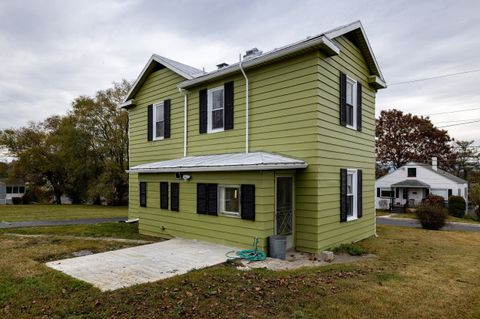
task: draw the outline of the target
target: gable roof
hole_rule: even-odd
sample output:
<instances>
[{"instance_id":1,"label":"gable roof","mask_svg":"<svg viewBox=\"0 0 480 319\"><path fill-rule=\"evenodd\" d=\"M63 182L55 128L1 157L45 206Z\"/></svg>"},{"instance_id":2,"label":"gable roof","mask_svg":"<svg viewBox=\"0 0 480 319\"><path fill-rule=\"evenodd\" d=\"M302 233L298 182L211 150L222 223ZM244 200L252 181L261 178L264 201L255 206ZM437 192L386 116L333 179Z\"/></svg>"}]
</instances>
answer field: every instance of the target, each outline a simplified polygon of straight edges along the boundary
<instances>
[{"instance_id":1,"label":"gable roof","mask_svg":"<svg viewBox=\"0 0 480 319\"><path fill-rule=\"evenodd\" d=\"M430 185L415 179L407 179L400 182L395 183L390 186L395 187L403 187L422 188L430 188Z\"/></svg>"},{"instance_id":2,"label":"gable roof","mask_svg":"<svg viewBox=\"0 0 480 319\"><path fill-rule=\"evenodd\" d=\"M294 169L306 168L308 165L305 161L271 153L261 152L254 152L250 153L233 153L212 155L196 156L191 156L177 159L138 165L133 167L128 170L129 173L152 173L175 172L192 172L215 171L238 171L261 170Z\"/></svg>"},{"instance_id":3,"label":"gable roof","mask_svg":"<svg viewBox=\"0 0 480 319\"><path fill-rule=\"evenodd\" d=\"M125 99L123 104L133 98L134 95L136 94L147 78L159 65L169 69L174 72L188 80L192 79L198 76L205 74L205 72L193 67L182 63L153 53L138 77L132 86ZM129 105L120 105L123 107Z\"/></svg>"},{"instance_id":4,"label":"gable roof","mask_svg":"<svg viewBox=\"0 0 480 319\"><path fill-rule=\"evenodd\" d=\"M423 163L415 162L412 161L407 163L399 168L406 166L419 166L429 170L450 180L456 183L463 184L468 183L467 181L459 177L445 171L439 168L436 169L438 170L434 170L431 165ZM377 181L378 181L391 174L397 171L399 169L397 169L377 179Z\"/></svg>"},{"instance_id":5,"label":"gable roof","mask_svg":"<svg viewBox=\"0 0 480 319\"><path fill-rule=\"evenodd\" d=\"M319 49L325 52L329 56L337 55L341 52L332 40L338 37L345 35L357 45L365 57L367 64L372 75L368 81L378 89L385 88L386 84L377 61L365 33L363 26L359 20L314 36L310 36L305 39L272 50L262 54L207 73L193 67L166 58L155 54L151 57L130 90L121 106L126 107L133 105L133 101L130 101L137 92L148 76L155 68L155 62L162 65L187 79L177 87L184 89L207 81L238 72L240 72L240 62L243 69L254 67L282 58L284 58L314 49Z\"/></svg>"}]
</instances>

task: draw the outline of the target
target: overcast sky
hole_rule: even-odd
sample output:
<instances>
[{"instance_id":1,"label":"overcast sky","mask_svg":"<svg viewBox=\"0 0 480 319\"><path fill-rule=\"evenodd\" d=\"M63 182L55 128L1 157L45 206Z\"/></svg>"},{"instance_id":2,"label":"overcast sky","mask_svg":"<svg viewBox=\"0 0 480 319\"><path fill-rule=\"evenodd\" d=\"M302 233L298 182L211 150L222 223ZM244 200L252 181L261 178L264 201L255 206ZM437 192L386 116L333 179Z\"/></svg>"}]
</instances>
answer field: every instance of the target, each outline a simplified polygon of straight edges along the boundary
<instances>
[{"instance_id":1,"label":"overcast sky","mask_svg":"<svg viewBox=\"0 0 480 319\"><path fill-rule=\"evenodd\" d=\"M480 72L402 85L394 83L459 72L480 69L480 17L480 1L324 1L225 1L138 1L77 1L33 1L1 0L0 6L0 129L25 125L30 121L39 121L53 114L64 114L69 108L73 99L80 95L91 95L123 78L131 80L135 79L153 52L208 71L214 69L219 62L237 62L239 53L253 47L266 51L356 20L361 20L387 82L392 84L388 89L379 91L377 98L377 116L382 109L395 108L416 114L428 114L476 108L478 110L431 116L433 122L439 126L458 124L463 121L480 119ZM458 139L474 139L480 144L480 122L448 127L451 136Z\"/></svg>"}]
</instances>

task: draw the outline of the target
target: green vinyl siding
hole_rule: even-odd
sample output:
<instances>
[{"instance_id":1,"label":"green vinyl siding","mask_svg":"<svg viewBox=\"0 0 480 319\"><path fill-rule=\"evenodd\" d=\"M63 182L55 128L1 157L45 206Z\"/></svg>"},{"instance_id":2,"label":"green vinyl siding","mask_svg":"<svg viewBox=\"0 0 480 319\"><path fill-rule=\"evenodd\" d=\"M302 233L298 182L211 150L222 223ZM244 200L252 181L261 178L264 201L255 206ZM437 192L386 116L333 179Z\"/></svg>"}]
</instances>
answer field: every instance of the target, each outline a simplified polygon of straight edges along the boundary
<instances>
[{"instance_id":1,"label":"green vinyl siding","mask_svg":"<svg viewBox=\"0 0 480 319\"><path fill-rule=\"evenodd\" d=\"M246 71L249 81L249 151L271 152L305 160L310 166L295 173L295 245L298 250L316 252L346 242L356 241L374 234L374 109L375 91L368 86L367 80L370 73L359 49L343 36L334 40L341 50L340 56L326 57L320 52L313 51ZM172 235L234 244L245 247L251 244L254 236L260 237L264 247L266 238L274 233L274 183L273 172L216 173L192 173L192 181L180 183L180 212L159 212L159 200L158 183L164 175L168 182L175 174L130 174L130 217L140 217L140 232L161 236ZM130 166L183 157L183 98L176 86L186 79L164 68L151 74L135 96L136 107L129 110L130 118ZM240 73L188 89L188 156L240 152L245 152L245 78ZM255 184L257 188L257 221L252 222L226 217L215 217L219 220L211 223L213 216L199 216L192 211L195 207L194 187L199 180L231 184ZM234 129L210 134L199 134L199 89L221 87L227 81L234 81ZM361 133L339 125L339 78L340 70L363 84L363 124ZM363 170L363 217L356 221L340 223L339 213L340 193L340 168L355 168ZM171 139L147 142L147 105L171 98ZM152 206L139 209L138 204L138 181L156 182L148 188L148 200ZM212 231L217 224L225 229L219 232ZM171 231L162 232L162 226Z\"/></svg>"}]
</instances>

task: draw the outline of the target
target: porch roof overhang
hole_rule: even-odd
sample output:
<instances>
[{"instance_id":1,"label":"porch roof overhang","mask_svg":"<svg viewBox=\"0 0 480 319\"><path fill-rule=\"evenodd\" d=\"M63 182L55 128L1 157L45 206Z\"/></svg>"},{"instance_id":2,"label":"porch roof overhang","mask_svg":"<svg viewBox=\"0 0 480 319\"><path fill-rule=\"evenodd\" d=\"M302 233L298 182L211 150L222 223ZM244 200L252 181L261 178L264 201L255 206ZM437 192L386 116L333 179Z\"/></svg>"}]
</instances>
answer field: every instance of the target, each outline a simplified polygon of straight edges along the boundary
<instances>
[{"instance_id":1,"label":"porch roof overhang","mask_svg":"<svg viewBox=\"0 0 480 319\"><path fill-rule=\"evenodd\" d=\"M407 180L409 179L390 185L393 187L400 187L419 188L430 188L430 185L429 185L418 180Z\"/></svg>"},{"instance_id":2,"label":"porch roof overhang","mask_svg":"<svg viewBox=\"0 0 480 319\"><path fill-rule=\"evenodd\" d=\"M308 163L300 159L296 159L276 154L261 152L255 152L251 153L233 153L212 155L196 156L191 156L177 159L138 165L130 168L127 173L157 173L180 172L200 172L223 171L239 171L270 170L302 169L307 167Z\"/></svg>"}]
</instances>

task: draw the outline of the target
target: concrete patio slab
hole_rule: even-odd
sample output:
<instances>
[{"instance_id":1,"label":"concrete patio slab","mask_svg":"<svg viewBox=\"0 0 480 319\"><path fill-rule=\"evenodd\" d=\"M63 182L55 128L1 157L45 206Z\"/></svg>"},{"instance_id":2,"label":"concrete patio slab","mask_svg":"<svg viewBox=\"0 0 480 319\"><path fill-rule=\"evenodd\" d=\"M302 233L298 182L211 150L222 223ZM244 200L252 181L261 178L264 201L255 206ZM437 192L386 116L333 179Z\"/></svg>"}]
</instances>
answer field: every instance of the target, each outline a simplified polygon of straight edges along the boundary
<instances>
[{"instance_id":1,"label":"concrete patio slab","mask_svg":"<svg viewBox=\"0 0 480 319\"><path fill-rule=\"evenodd\" d=\"M192 270L212 266L226 261L226 253L237 249L235 248L193 240L177 238L156 243L86 256L55 261L45 263L49 267L61 271L75 278L88 282L103 291L113 290L130 286L159 280L186 273Z\"/></svg>"}]
</instances>

